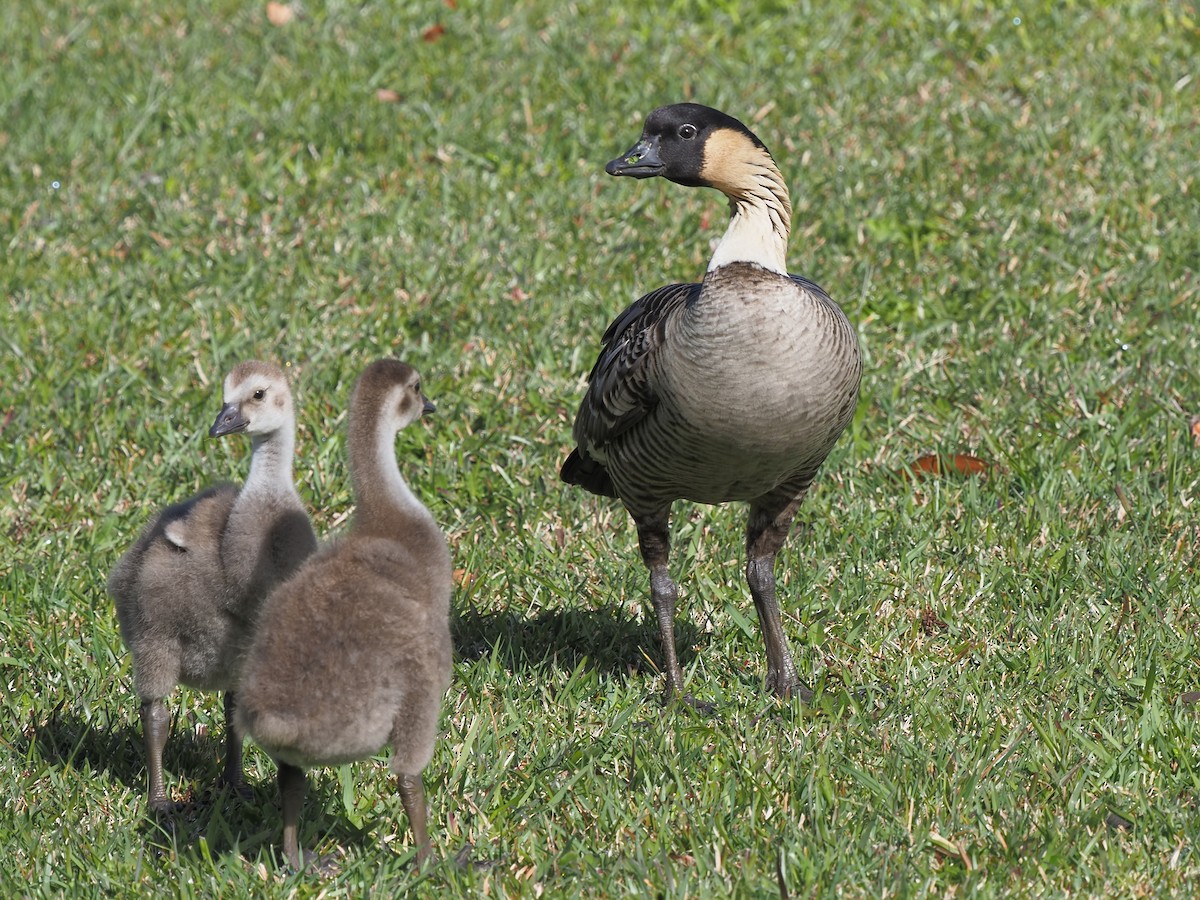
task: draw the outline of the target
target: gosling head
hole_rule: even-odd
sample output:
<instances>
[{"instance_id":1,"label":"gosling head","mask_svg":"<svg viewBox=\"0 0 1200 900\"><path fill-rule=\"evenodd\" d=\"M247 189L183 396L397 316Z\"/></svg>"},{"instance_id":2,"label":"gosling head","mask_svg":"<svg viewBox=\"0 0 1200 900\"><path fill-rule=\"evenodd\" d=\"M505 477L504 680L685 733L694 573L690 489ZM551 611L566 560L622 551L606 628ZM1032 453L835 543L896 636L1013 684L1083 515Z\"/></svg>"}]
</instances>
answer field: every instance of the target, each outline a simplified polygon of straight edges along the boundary
<instances>
[{"instance_id":1,"label":"gosling head","mask_svg":"<svg viewBox=\"0 0 1200 900\"><path fill-rule=\"evenodd\" d=\"M254 435L268 435L291 424L294 419L292 399L286 376L277 366L259 361L247 361L236 366L225 378L223 389L224 404L209 431L210 436L215 437L238 433Z\"/></svg>"},{"instance_id":2,"label":"gosling head","mask_svg":"<svg viewBox=\"0 0 1200 900\"><path fill-rule=\"evenodd\" d=\"M679 103L655 109L646 119L641 137L631 149L605 166L609 175L642 178L660 176L682 185L714 187L728 194L737 194L742 182L755 176L754 168L771 159L766 147L742 122L718 110L695 103Z\"/></svg>"},{"instance_id":3,"label":"gosling head","mask_svg":"<svg viewBox=\"0 0 1200 900\"><path fill-rule=\"evenodd\" d=\"M420 375L411 365L395 359L382 359L372 363L364 370L357 383L352 404L354 408L368 408L377 410L381 426L392 432L397 432L426 414L434 412L437 408L422 392Z\"/></svg>"}]
</instances>

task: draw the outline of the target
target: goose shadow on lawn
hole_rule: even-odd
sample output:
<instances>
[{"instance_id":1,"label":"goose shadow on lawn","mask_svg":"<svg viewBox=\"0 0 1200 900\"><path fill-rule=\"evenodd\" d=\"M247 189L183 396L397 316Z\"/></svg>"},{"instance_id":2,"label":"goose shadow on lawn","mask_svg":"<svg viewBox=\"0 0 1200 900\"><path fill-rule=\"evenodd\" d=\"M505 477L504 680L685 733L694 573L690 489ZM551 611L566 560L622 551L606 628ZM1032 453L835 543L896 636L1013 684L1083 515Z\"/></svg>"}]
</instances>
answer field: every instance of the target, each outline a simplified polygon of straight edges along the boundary
<instances>
[{"instance_id":1,"label":"goose shadow on lawn","mask_svg":"<svg viewBox=\"0 0 1200 900\"><path fill-rule=\"evenodd\" d=\"M49 766L62 771L76 771L90 778L105 777L134 791L137 803L129 809L131 822L136 819L139 833L149 846L164 849L171 847L189 854L199 854L200 838L208 840L210 852L227 852L237 845L243 858L254 859L261 844L274 846L280 825L277 787L273 768L261 780L247 779L254 796L243 800L232 790L220 784L224 746L222 727L203 737L187 731L184 716L173 715L171 734L163 755L170 786L195 785L170 813L155 816L146 806L146 769L141 728L122 720L125 712L105 710L87 720L72 710L63 698L24 741ZM375 823L366 821L360 830L336 812L340 807L340 792L335 769L311 774L303 832L311 840L332 840L339 848L362 844Z\"/></svg>"},{"instance_id":2,"label":"goose shadow on lawn","mask_svg":"<svg viewBox=\"0 0 1200 900\"><path fill-rule=\"evenodd\" d=\"M49 765L62 770L74 770L107 776L131 789L145 792L147 779L142 735L139 728L123 720L125 712L106 709L86 718L72 710L67 698L62 698L44 719L33 726L31 739L35 752ZM219 775L219 762L214 763L201 744L213 743L213 754L217 752L215 744L208 738L188 740L180 735L178 717L172 716L171 735L164 752L164 766L171 772L201 772L210 767Z\"/></svg>"},{"instance_id":3,"label":"goose shadow on lawn","mask_svg":"<svg viewBox=\"0 0 1200 900\"><path fill-rule=\"evenodd\" d=\"M483 612L470 607L452 612L451 630L457 657L464 662L475 662L496 654L502 667L511 672L543 669L548 665L571 672L583 663L594 671L622 680L641 673L655 678L660 674L661 644L657 623L650 616L644 622L613 606L590 610L568 609L548 610L530 618L511 612ZM681 618L675 622L675 634L681 663L685 668L707 641L707 637L691 623Z\"/></svg>"}]
</instances>

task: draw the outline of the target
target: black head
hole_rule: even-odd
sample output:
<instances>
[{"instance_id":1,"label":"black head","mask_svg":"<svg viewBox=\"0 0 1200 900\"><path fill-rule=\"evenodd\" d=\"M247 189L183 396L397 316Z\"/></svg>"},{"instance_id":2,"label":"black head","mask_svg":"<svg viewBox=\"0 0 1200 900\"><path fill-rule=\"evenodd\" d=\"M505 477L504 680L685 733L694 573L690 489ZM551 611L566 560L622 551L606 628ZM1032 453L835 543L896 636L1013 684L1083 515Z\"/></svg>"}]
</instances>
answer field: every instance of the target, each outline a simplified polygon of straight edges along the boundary
<instances>
[{"instance_id":1,"label":"black head","mask_svg":"<svg viewBox=\"0 0 1200 900\"><path fill-rule=\"evenodd\" d=\"M609 175L642 178L660 176L685 186L712 186L715 182L713 168L726 153L731 143L767 152L762 142L740 121L718 110L695 103L680 103L657 108L646 119L640 139L629 151L605 165Z\"/></svg>"}]
</instances>

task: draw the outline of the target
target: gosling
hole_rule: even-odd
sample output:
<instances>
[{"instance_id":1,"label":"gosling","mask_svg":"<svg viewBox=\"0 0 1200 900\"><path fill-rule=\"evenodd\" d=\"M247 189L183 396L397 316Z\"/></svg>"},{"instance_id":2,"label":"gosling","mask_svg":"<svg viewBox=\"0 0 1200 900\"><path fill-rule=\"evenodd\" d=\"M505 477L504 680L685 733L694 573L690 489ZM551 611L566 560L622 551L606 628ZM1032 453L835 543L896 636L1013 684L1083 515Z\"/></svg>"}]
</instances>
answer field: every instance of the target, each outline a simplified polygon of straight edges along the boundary
<instances>
[{"instance_id":1,"label":"gosling","mask_svg":"<svg viewBox=\"0 0 1200 900\"><path fill-rule=\"evenodd\" d=\"M665 657L667 699L681 694L684 684L672 630L678 590L668 571L670 511L678 498L708 504L748 500L746 576L764 636L767 656L766 687L781 696L813 697L799 679L784 635L776 593L773 561L818 470L855 413L862 367L856 332L838 305L815 282L786 273L786 254L792 211L787 186L768 149L743 123L710 107L684 102L652 111L635 146L605 167L610 176L659 177L687 186L716 188L729 199L731 217L727 232L716 246L702 283L667 285L641 297L608 326L572 431L577 445L561 468L561 479L599 495L619 498L635 521Z\"/></svg>"},{"instance_id":2,"label":"gosling","mask_svg":"<svg viewBox=\"0 0 1200 900\"><path fill-rule=\"evenodd\" d=\"M163 699L180 683L204 691L224 691L226 751L221 782L243 795L242 736L235 724L237 672L259 607L269 591L298 569L300 563L316 549L316 538L293 480L295 413L286 375L275 365L251 360L237 365L224 380L224 404L208 434L217 437L244 432L252 437L251 467L243 487L221 483L162 511L118 562L106 584L114 601L121 635L133 658L135 689L140 701L148 774L148 807L157 814L173 808L165 790L162 757L169 730L169 716Z\"/></svg>"},{"instance_id":3,"label":"gosling","mask_svg":"<svg viewBox=\"0 0 1200 900\"><path fill-rule=\"evenodd\" d=\"M443 696L450 683L452 648L449 627L451 565L446 540L430 513L410 489L399 471L394 446L397 432L435 408L423 394L417 370L398 360L378 360L365 369L354 388L349 415L348 460L357 507L348 534L324 547L266 601L242 677L236 721L277 761L283 825L283 854L293 870L303 868L298 829L306 786L305 767L343 764L370 756L390 742L393 752L390 764L413 834L419 865L427 860L430 850L421 773L432 757Z\"/></svg>"}]
</instances>

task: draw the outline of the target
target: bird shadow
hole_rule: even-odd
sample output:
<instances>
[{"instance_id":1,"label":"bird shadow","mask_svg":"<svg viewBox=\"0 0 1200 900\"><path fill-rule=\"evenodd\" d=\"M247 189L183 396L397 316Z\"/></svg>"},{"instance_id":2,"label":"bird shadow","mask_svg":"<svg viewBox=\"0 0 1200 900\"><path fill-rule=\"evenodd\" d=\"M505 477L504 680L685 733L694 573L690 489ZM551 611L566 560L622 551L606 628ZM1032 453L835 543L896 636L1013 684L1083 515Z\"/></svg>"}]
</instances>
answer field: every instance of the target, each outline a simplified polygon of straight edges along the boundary
<instances>
[{"instance_id":1,"label":"bird shadow","mask_svg":"<svg viewBox=\"0 0 1200 900\"><path fill-rule=\"evenodd\" d=\"M68 707L65 698L55 706L44 720L33 726L30 740L37 755L49 765L62 770L74 770L107 777L132 789L146 789L146 775L140 730L110 713L84 717ZM205 764L205 756L193 747L185 747L186 741L175 740L169 742L164 754L164 764L172 771L182 768L191 769Z\"/></svg>"},{"instance_id":2,"label":"bird shadow","mask_svg":"<svg viewBox=\"0 0 1200 900\"><path fill-rule=\"evenodd\" d=\"M176 801L168 812L154 813L147 807L145 760L140 726L123 719L123 713L102 712L88 718L71 709L64 698L40 721L24 732L19 751L39 757L49 767L88 779L104 778L133 790L136 800L128 806L128 825L137 829L147 859L200 858L228 853L253 862L266 847L282 872L287 868L279 849L282 826L275 773L248 783L249 792L245 796L220 783L224 747L223 734L195 735L180 725L184 717L175 717L164 753L164 764ZM371 816L358 827L341 813L341 790L334 769L309 771L301 837L312 844L331 844L341 851L372 846L372 831L382 824Z\"/></svg>"},{"instance_id":3,"label":"bird shadow","mask_svg":"<svg viewBox=\"0 0 1200 900\"><path fill-rule=\"evenodd\" d=\"M136 816L136 826L151 852L200 852L199 842L213 833L212 824L218 818L237 823L237 806L251 807L274 802L273 782L253 787L255 800L243 800L231 789L220 784L221 762L224 746L221 736L201 736L187 733L178 716L173 717L170 737L163 752L163 763L177 798L169 812L155 813L148 808L146 794L147 778L142 729L124 718L124 714L104 711L85 718L62 700L26 734L26 748L52 768L91 780L102 778L131 790L137 799L130 809ZM216 851L233 848L238 842L237 825L232 825L227 846L209 847Z\"/></svg>"},{"instance_id":4,"label":"bird shadow","mask_svg":"<svg viewBox=\"0 0 1200 900\"><path fill-rule=\"evenodd\" d=\"M510 611L484 612L473 608L459 609L450 622L457 657L464 662L472 663L491 658L509 672L541 670L548 666L573 671L581 666L622 680L648 671L658 675L661 658L661 641L656 621L643 621L613 606L590 610L564 609L549 610L532 617L526 617ZM681 664L686 667L708 640L704 633L687 621L676 621L675 637Z\"/></svg>"}]
</instances>

